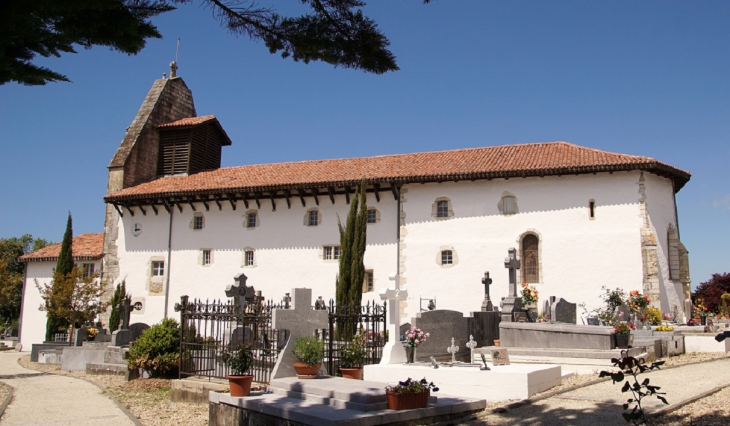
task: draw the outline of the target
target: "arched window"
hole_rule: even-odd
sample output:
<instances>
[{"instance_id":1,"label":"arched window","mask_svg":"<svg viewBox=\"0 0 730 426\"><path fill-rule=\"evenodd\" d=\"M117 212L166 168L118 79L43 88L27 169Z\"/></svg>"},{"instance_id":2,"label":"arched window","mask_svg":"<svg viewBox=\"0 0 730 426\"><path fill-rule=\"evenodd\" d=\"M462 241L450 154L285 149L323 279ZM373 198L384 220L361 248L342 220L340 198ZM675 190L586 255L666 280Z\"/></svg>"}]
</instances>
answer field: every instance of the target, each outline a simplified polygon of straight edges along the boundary
<instances>
[{"instance_id":1,"label":"arched window","mask_svg":"<svg viewBox=\"0 0 730 426\"><path fill-rule=\"evenodd\" d=\"M522 281L526 283L539 283L539 241L537 236L533 234L528 234L523 237L522 242Z\"/></svg>"}]
</instances>

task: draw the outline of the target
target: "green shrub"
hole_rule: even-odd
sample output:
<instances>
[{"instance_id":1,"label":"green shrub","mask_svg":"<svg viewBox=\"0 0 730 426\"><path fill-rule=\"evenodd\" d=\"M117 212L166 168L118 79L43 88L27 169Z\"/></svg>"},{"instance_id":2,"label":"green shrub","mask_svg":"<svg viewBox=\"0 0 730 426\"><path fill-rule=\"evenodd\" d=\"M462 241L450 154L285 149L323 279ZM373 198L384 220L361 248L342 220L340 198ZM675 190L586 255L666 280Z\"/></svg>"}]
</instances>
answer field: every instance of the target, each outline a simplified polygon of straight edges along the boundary
<instances>
[{"instance_id":1,"label":"green shrub","mask_svg":"<svg viewBox=\"0 0 730 426\"><path fill-rule=\"evenodd\" d=\"M348 346L340 350L340 361L341 367L348 368L359 368L363 366L367 353L367 349L365 345L367 341L366 337L359 333L354 336L352 340L348 345Z\"/></svg>"},{"instance_id":2,"label":"green shrub","mask_svg":"<svg viewBox=\"0 0 730 426\"><path fill-rule=\"evenodd\" d=\"M128 363L131 368L140 368L144 370L152 377L158 377L173 376L177 374L180 362L180 329L178 323L174 319L166 318L159 324L154 325L142 333L130 349Z\"/></svg>"},{"instance_id":3,"label":"green shrub","mask_svg":"<svg viewBox=\"0 0 730 426\"><path fill-rule=\"evenodd\" d=\"M254 359L252 351L252 346L249 344L238 344L233 350L224 351L221 355L222 362L231 368L231 375L236 376L242 376L247 374L252 366Z\"/></svg>"},{"instance_id":4,"label":"green shrub","mask_svg":"<svg viewBox=\"0 0 730 426\"><path fill-rule=\"evenodd\" d=\"M662 315L660 309L652 306L645 307L644 315L645 321L652 325L660 325L662 322Z\"/></svg>"},{"instance_id":5,"label":"green shrub","mask_svg":"<svg viewBox=\"0 0 730 426\"><path fill-rule=\"evenodd\" d=\"M310 365L319 365L322 361L324 353L324 343L312 336L308 336L297 339L293 352L298 361Z\"/></svg>"}]
</instances>

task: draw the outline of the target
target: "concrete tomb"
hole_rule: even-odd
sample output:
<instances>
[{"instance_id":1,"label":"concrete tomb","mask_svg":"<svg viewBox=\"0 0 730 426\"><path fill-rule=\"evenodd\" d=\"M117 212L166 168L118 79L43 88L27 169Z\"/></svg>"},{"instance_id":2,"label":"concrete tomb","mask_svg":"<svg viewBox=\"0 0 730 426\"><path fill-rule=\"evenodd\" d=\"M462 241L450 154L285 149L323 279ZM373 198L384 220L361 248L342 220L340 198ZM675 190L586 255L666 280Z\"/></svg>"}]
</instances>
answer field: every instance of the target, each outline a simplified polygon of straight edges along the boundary
<instances>
[{"instance_id":1,"label":"concrete tomb","mask_svg":"<svg viewBox=\"0 0 730 426\"><path fill-rule=\"evenodd\" d=\"M427 361L431 355L443 360L447 355L446 348L451 346L453 337L454 345L463 349L456 349L452 356L465 359L468 352L466 345L469 335L467 318L461 312L449 310L435 310L418 313L412 324L425 332L430 333L430 337L418 346L416 352L416 356L417 360Z\"/></svg>"},{"instance_id":2,"label":"concrete tomb","mask_svg":"<svg viewBox=\"0 0 730 426\"><path fill-rule=\"evenodd\" d=\"M500 328L501 345L505 347L532 348L554 348L608 350L613 349L613 336L615 332L612 326L590 326L567 324L523 323L515 323L501 322Z\"/></svg>"}]
</instances>

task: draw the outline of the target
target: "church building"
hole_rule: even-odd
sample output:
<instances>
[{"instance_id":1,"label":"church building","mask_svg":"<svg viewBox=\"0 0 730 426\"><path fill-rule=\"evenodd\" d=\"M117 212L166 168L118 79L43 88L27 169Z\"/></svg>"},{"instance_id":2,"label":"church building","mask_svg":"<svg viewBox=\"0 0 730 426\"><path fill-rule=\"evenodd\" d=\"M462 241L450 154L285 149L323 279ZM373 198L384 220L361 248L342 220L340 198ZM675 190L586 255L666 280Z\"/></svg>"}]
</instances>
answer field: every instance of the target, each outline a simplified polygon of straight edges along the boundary
<instances>
[{"instance_id":1,"label":"church building","mask_svg":"<svg viewBox=\"0 0 730 426\"><path fill-rule=\"evenodd\" d=\"M606 152L565 142L533 143L382 156L220 167L224 148L233 143L214 115L197 116L191 92L180 77L156 79L110 164L103 243L103 278L110 298L114 287L123 280L138 309L132 313L132 322L158 323L164 316L177 317L174 307L182 295L205 299L225 298L224 288L241 272L265 298L279 301L294 287L312 288L314 297L334 298L340 252L338 218L345 221L355 189L364 178L367 183L368 226L363 301L378 300L380 291L393 286L391 274L408 293L408 300L401 302L401 317L408 321L433 300L437 308L468 312L480 310L484 295L483 276L488 270L493 280L490 292L495 305L509 292L505 258L512 247L522 261L516 282L532 284L540 294L539 308L550 295L576 303L585 302L588 309L598 307L603 288L641 291L665 312L677 312L681 320L690 308L689 256L680 239L675 196L690 179L689 173L649 157Z\"/></svg>"}]
</instances>

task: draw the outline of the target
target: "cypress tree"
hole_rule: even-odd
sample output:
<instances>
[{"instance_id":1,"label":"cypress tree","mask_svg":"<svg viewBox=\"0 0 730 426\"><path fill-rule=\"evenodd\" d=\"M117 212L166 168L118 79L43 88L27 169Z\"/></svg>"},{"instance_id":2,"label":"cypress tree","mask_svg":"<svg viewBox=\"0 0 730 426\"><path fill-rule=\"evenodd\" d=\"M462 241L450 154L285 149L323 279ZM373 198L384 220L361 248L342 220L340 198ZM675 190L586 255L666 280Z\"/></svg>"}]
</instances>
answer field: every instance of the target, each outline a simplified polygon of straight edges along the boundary
<instances>
[{"instance_id":1,"label":"cypress tree","mask_svg":"<svg viewBox=\"0 0 730 426\"><path fill-rule=\"evenodd\" d=\"M109 321L109 331L112 332L116 331L119 327L120 319L120 315L119 306L122 302L126 295L126 284L124 279L120 284L118 284L113 295L111 303L112 310L110 314Z\"/></svg>"},{"instance_id":2,"label":"cypress tree","mask_svg":"<svg viewBox=\"0 0 730 426\"><path fill-rule=\"evenodd\" d=\"M72 222L72 217L69 211L67 223L55 271L54 276L66 276L72 273L74 266L72 250L72 241L73 237ZM46 335L46 341L52 341L56 332L62 327L67 326L66 321L48 314L47 318Z\"/></svg>"}]
</instances>

